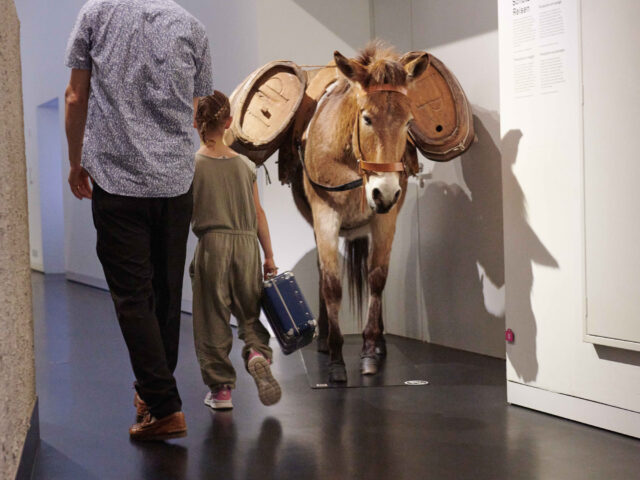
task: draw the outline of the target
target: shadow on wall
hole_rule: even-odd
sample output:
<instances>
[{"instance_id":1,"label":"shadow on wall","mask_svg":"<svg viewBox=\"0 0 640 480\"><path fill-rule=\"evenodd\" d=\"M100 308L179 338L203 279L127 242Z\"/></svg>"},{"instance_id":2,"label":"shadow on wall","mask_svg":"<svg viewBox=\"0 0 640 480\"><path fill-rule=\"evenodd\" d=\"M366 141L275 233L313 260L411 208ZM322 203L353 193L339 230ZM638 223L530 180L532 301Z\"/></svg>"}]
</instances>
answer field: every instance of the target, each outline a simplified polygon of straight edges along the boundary
<instances>
[{"instance_id":1,"label":"shadow on wall","mask_svg":"<svg viewBox=\"0 0 640 480\"><path fill-rule=\"evenodd\" d=\"M536 379L538 370L536 354L536 323L531 304L531 293L533 282L532 263L558 268L557 262L544 246L528 224L524 194L513 172L522 132L510 131L499 141L499 120L497 114L475 107L474 120L478 141L466 155L451 162L434 164L431 180L417 194L418 198L409 217L413 219L411 236L418 241L410 243L404 274L406 289L417 289L416 294L404 296L404 312L415 311L415 305L407 303L420 298L426 314L417 329L415 337L434 343L502 358L505 354L504 334L505 322L505 289L503 220L508 221L510 241L506 246L515 245L518 252L507 252L511 261L509 284L509 311L517 315L519 325L515 343L508 348L509 360L520 378L528 382ZM318 313L318 287L317 252L313 248L299 260L293 270L312 310ZM357 320L348 307L347 295L345 291L340 317L343 333L355 333L359 331ZM503 188L509 204L504 210L511 218L503 218Z\"/></svg>"},{"instance_id":2,"label":"shadow on wall","mask_svg":"<svg viewBox=\"0 0 640 480\"><path fill-rule=\"evenodd\" d=\"M378 18L376 23L393 23L403 16L400 12L410 12L410 16L403 19L401 28L407 29L418 28L425 24L429 24L429 31L423 33L424 44L432 48L493 31L498 30L497 2L493 0L475 0L471 3L467 0L393 0L394 15L398 13L402 16L387 20ZM293 0L302 8L356 50L362 47L362 34L355 29L351 15L345 15L345 2L341 0ZM376 17L388 14L389 8L384 4L389 0L374 0L369 2L369 8L363 10L363 14ZM438 18L437 22L430 21L433 17ZM453 24L457 28L450 28Z\"/></svg>"},{"instance_id":3,"label":"shadow on wall","mask_svg":"<svg viewBox=\"0 0 640 480\"><path fill-rule=\"evenodd\" d=\"M317 248L313 248L304 255L295 265L292 270L310 308L317 319L319 312L319 280ZM342 334L361 333L362 327L359 323L357 315L351 307L348 291L345 279L343 277L343 294L339 314L339 322ZM365 296L363 303L363 318L366 318L368 296Z\"/></svg>"},{"instance_id":4,"label":"shadow on wall","mask_svg":"<svg viewBox=\"0 0 640 480\"><path fill-rule=\"evenodd\" d=\"M528 224L524 194L513 172L522 132L514 130L508 132L498 146L494 139L499 131L498 115L474 107L474 121L478 142L460 159L433 166L432 180L419 194L417 204L419 251L419 272L426 315L425 339L431 342L504 358L505 301L509 301L508 310L519 316L515 343L507 348L510 363L524 382L536 380L538 369L536 350L536 322L531 303L533 276L532 263L557 268L558 264ZM511 262L509 284L505 287L503 222L509 225L510 244L517 248L517 252L506 252ZM504 210L509 217L503 218L503 190L509 203ZM509 296L505 297L505 288L509 290Z\"/></svg>"},{"instance_id":5,"label":"shadow on wall","mask_svg":"<svg viewBox=\"0 0 640 480\"><path fill-rule=\"evenodd\" d=\"M523 133L519 130L509 130L502 139L503 170L504 168L503 182L505 197L509 203L506 213L505 223L509 226L507 248L515 248L517 251L504 251L510 260L508 286L508 311L518 316L518 329L515 333L515 343L507 348L509 362L515 370L519 378L526 382L534 381L537 377L538 367L536 352L536 344L537 326L531 303L531 294L533 283L533 263L557 269L559 264L542 243L529 224L524 193L513 171L517 158L518 146Z\"/></svg>"},{"instance_id":6,"label":"shadow on wall","mask_svg":"<svg viewBox=\"0 0 640 480\"><path fill-rule=\"evenodd\" d=\"M419 272L426 315L425 339L434 343L504 358L504 266L501 162L500 150L491 136L499 133L498 115L475 108L474 122L478 141L462 158L434 165L431 180L420 192L416 205L418 222L419 256Z\"/></svg>"},{"instance_id":7,"label":"shadow on wall","mask_svg":"<svg viewBox=\"0 0 640 480\"><path fill-rule=\"evenodd\" d=\"M295 0L293 1L351 47L357 50L363 47L363 38L367 38L370 32L366 32L366 36L363 37L363 33L361 29L355 28L354 19L351 14L345 14L346 1L342 0ZM362 15L366 15L366 22L369 22L370 11L367 5L362 11ZM353 12L354 8L350 8L348 12ZM328 55L333 49L327 51Z\"/></svg>"},{"instance_id":8,"label":"shadow on wall","mask_svg":"<svg viewBox=\"0 0 640 480\"><path fill-rule=\"evenodd\" d=\"M315 248L305 254L296 264L292 270L309 306L311 310L317 318L319 311L319 275L317 263L317 249Z\"/></svg>"},{"instance_id":9,"label":"shadow on wall","mask_svg":"<svg viewBox=\"0 0 640 480\"><path fill-rule=\"evenodd\" d=\"M640 366L640 352L636 351L620 349L620 348L601 345L594 345L594 347L599 359L636 366Z\"/></svg>"},{"instance_id":10,"label":"shadow on wall","mask_svg":"<svg viewBox=\"0 0 640 480\"><path fill-rule=\"evenodd\" d=\"M497 12L498 2L494 0L475 0L471 2L467 0L403 0L411 3L412 21L414 28L424 25L428 25L428 29L424 29L419 35L422 43L430 48L445 45L497 30L498 26L498 16ZM379 3L385 0L374 0ZM434 17L438 21L433 21Z\"/></svg>"}]
</instances>

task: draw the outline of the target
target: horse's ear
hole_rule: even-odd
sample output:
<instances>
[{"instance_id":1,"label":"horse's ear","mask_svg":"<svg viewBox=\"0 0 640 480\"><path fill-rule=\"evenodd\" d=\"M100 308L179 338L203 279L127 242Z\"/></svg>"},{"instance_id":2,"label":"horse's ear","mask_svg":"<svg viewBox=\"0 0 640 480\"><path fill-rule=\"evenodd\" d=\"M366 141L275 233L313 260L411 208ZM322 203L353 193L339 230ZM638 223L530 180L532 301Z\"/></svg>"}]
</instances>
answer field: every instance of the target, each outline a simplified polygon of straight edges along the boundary
<instances>
[{"instance_id":1,"label":"horse's ear","mask_svg":"<svg viewBox=\"0 0 640 480\"><path fill-rule=\"evenodd\" d=\"M400 58L400 61L408 75L410 81L420 76L428 67L430 63L430 57L428 53L424 52L408 52Z\"/></svg>"},{"instance_id":2,"label":"horse's ear","mask_svg":"<svg viewBox=\"0 0 640 480\"><path fill-rule=\"evenodd\" d=\"M342 73L346 77L350 80L363 84L367 74L366 67L354 60L346 58L340 52L336 51L334 53L334 59L337 67Z\"/></svg>"}]
</instances>

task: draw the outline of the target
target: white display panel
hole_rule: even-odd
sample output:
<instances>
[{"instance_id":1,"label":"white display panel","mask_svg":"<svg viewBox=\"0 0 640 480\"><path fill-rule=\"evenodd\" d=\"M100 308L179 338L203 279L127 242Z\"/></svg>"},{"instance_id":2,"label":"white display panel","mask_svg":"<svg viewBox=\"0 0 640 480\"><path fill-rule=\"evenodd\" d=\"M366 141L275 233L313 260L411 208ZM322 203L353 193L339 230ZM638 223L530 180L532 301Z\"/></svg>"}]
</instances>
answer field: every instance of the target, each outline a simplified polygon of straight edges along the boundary
<instances>
[{"instance_id":1,"label":"white display panel","mask_svg":"<svg viewBox=\"0 0 640 480\"><path fill-rule=\"evenodd\" d=\"M640 406L640 352L592 344L584 341L584 320L586 315L585 218L582 85L581 0L522 0L515 9L513 3L499 0L500 90L500 125L502 140L506 299L506 323L515 333L515 342L507 345L507 397L509 402L631 435L638 435L637 422ZM549 80L542 68L546 52L556 52L564 80L549 88ZM523 86L518 63L530 61L524 49L533 57L533 87ZM516 34L520 25L531 20L520 20L528 14L533 21L534 39L524 43ZM633 202L626 191L615 190L619 202ZM636 45L624 45L625 55L635 55ZM614 167L620 156L609 156L606 160L610 169ZM625 7L625 15L633 19L635 9ZM608 34L599 31L598 40L602 41ZM564 28L558 29L560 17Z\"/></svg>"},{"instance_id":2,"label":"white display panel","mask_svg":"<svg viewBox=\"0 0 640 480\"><path fill-rule=\"evenodd\" d=\"M637 83L640 70L640 56L631 53L628 46L640 44L640 31L637 27L637 19L640 14L640 3L635 0L582 0L582 44L584 112L584 171L585 193L586 287L587 306L585 339L594 343L640 350L640 227L638 223L638 207L640 203L640 166L633 143L637 137L637 127L640 116L640 88Z\"/></svg>"}]
</instances>

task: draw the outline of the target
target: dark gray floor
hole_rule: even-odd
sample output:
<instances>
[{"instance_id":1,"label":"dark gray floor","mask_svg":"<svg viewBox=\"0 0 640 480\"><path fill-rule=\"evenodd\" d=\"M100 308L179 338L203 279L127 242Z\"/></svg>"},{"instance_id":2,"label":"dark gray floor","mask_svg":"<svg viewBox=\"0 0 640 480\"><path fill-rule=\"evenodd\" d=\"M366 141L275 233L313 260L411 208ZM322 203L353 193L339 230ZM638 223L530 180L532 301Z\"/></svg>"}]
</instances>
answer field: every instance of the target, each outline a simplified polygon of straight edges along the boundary
<instances>
[{"instance_id":1,"label":"dark gray floor","mask_svg":"<svg viewBox=\"0 0 640 480\"><path fill-rule=\"evenodd\" d=\"M325 479L475 479L626 480L640 478L640 441L505 404L504 361L393 337L388 338L431 383L425 387L396 386L340 389L310 389L300 355L277 356L273 369L283 385L283 400L270 409L260 404L250 377L241 370L234 398L235 409L228 413L213 413L201 403L207 389L202 385L194 353L190 316L183 316L180 362L176 373L189 429L188 438L157 444L137 444L129 442L127 429L133 418L131 375L127 355L107 292L69 283L60 277L46 277L37 274L33 276L37 363L37 390L39 394L42 444L34 479L291 479L302 480ZM241 365L237 345L232 355L235 365Z\"/></svg>"}]
</instances>

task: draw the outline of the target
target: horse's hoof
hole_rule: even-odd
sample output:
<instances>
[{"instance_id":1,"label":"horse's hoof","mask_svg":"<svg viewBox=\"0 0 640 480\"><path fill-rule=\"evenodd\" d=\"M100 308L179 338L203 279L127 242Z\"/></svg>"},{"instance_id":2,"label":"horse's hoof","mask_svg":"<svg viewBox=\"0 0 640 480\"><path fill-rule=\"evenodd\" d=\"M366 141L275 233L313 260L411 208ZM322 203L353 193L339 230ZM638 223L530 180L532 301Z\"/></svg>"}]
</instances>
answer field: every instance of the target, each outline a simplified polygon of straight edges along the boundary
<instances>
[{"instance_id":1,"label":"horse's hoof","mask_svg":"<svg viewBox=\"0 0 640 480\"><path fill-rule=\"evenodd\" d=\"M326 337L318 337L316 341L317 345L317 351L321 353L329 353L329 349L328 340Z\"/></svg>"},{"instance_id":2,"label":"horse's hoof","mask_svg":"<svg viewBox=\"0 0 640 480\"><path fill-rule=\"evenodd\" d=\"M361 375L375 375L378 371L378 361L377 357L373 356L366 356L361 358Z\"/></svg>"},{"instance_id":3,"label":"horse's hoof","mask_svg":"<svg viewBox=\"0 0 640 480\"><path fill-rule=\"evenodd\" d=\"M376 342L375 349L375 354L380 357L385 357L387 353L386 344L387 343L383 340L384 341Z\"/></svg>"},{"instance_id":4,"label":"horse's hoof","mask_svg":"<svg viewBox=\"0 0 640 480\"><path fill-rule=\"evenodd\" d=\"M347 381L347 377L345 365L341 364L329 364L329 383L343 383Z\"/></svg>"}]
</instances>

